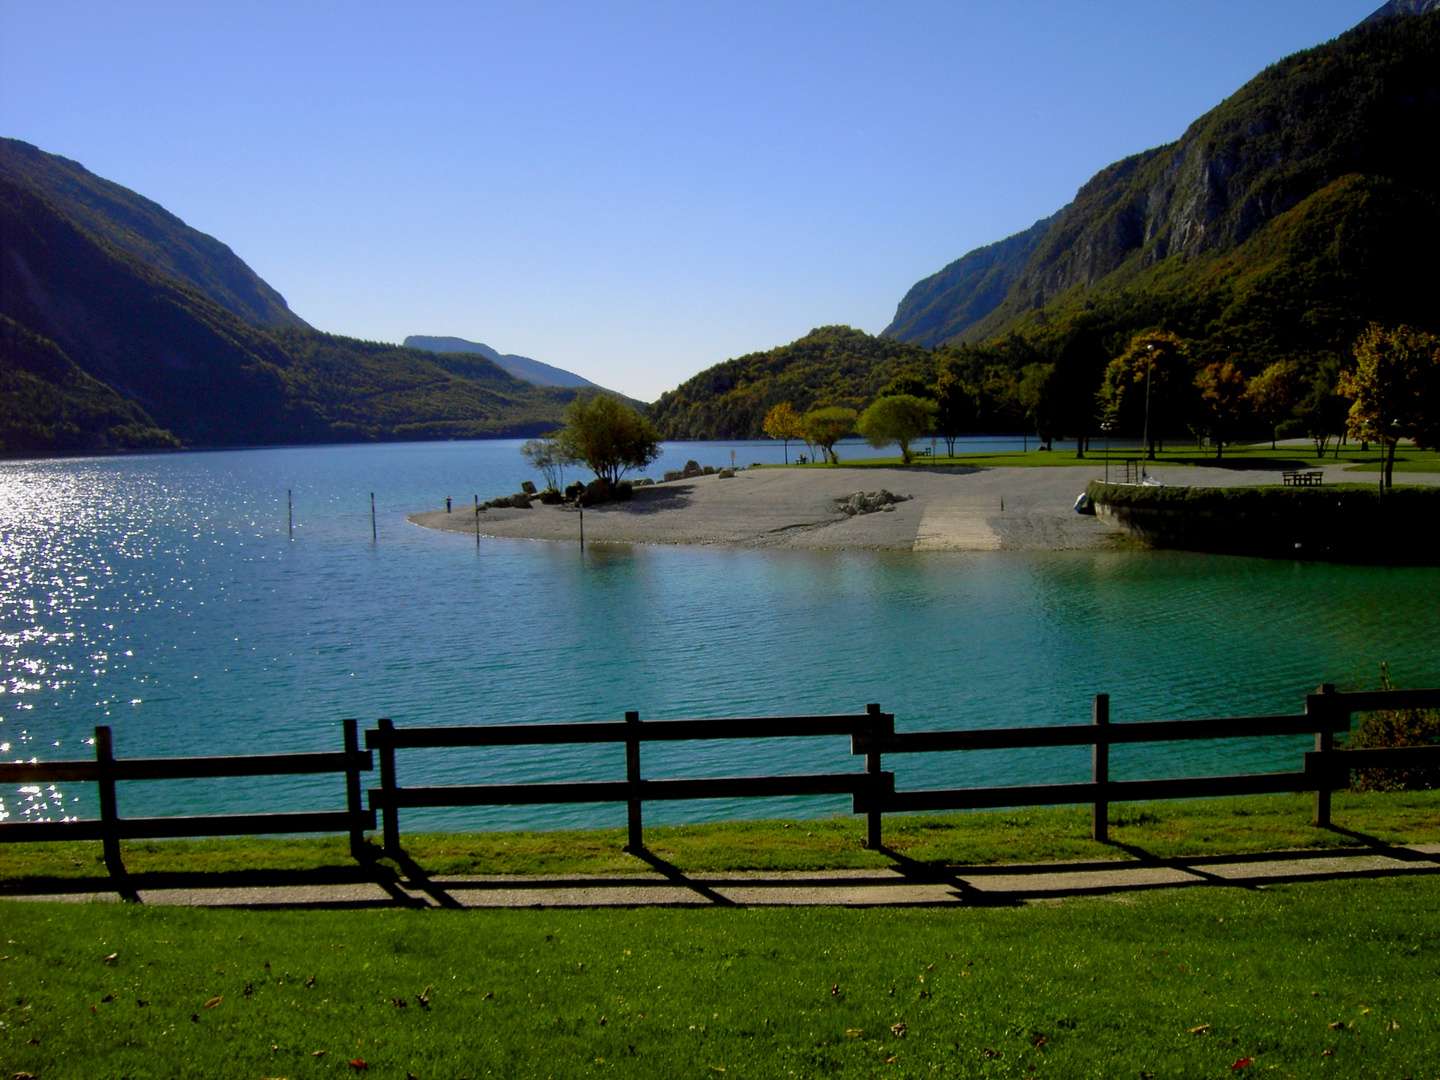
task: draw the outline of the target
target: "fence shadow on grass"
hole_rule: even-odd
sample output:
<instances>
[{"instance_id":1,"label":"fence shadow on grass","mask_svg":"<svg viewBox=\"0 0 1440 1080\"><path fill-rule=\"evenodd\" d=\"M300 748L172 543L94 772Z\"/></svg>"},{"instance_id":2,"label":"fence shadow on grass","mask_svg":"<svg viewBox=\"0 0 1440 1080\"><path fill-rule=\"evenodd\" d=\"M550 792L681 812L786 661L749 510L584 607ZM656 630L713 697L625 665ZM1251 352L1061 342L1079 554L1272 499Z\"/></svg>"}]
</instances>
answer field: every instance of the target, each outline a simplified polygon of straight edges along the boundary
<instances>
[{"instance_id":1,"label":"fence shadow on grass","mask_svg":"<svg viewBox=\"0 0 1440 1080\"><path fill-rule=\"evenodd\" d=\"M893 862L890 868L865 871L692 873L643 849L632 853L643 867L633 874L526 877L468 877L433 875L407 858L396 863L399 872L379 862L302 870L254 870L207 872L138 872L123 879L35 877L13 880L0 886L0 899L82 899L122 896L140 903L290 909L402 907L456 909L479 907L737 907L808 905L994 908L1093 897L1117 897L1168 888L1216 887L1251 890L1290 884L1440 875L1440 853L1399 846L1337 828L1366 846L1188 857L1161 857L1135 845L1111 843L1130 858L1064 863L965 865L922 862L886 847L880 850Z\"/></svg>"}]
</instances>

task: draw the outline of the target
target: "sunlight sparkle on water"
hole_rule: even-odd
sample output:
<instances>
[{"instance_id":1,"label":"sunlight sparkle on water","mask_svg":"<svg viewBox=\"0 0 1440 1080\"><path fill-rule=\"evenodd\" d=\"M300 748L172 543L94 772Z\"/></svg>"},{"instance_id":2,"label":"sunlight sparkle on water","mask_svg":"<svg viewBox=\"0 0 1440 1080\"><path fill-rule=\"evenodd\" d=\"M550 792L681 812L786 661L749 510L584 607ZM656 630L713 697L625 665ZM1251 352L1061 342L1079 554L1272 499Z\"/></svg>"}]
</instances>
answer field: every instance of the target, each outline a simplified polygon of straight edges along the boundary
<instances>
[{"instance_id":1,"label":"sunlight sparkle on water","mask_svg":"<svg viewBox=\"0 0 1440 1080\"><path fill-rule=\"evenodd\" d=\"M513 490L527 477L514 442L311 448L0 464L0 751L30 754L40 745L61 757L109 723L119 757L339 749L341 717L419 724L618 719L631 708L647 719L859 710L878 700L903 729L1088 721L1091 694L1111 692L1114 720L1293 711L1319 682L1373 687L1382 658L1407 686L1440 682L1437 571L1272 562L1170 553L816 553L709 548L613 547L486 541L419 530L403 520L411 511ZM344 795L328 777L146 785L147 812L333 808ZM602 753L573 749L406 757L402 782L586 778L621 767ZM763 747L647 747L651 776L855 769L851 755L790 741ZM1201 768L1294 768L1302 740L1171 747L1146 759L1115 750L1115 775L1166 775ZM912 787L1033 779L1034 755L999 753L933 756L906 769ZM415 828L618 822L620 810L566 807L415 815ZM847 799L754 803L657 806L653 819L848 812ZM1086 755L1064 751L1043 759L1055 780L1081 776ZM728 447L675 449L679 459L728 461ZM286 489L293 491L296 540L286 538ZM91 785L76 785L82 815L93 812ZM378 544L370 538L369 492L376 492ZM740 460L762 460L771 447L744 445Z\"/></svg>"}]
</instances>

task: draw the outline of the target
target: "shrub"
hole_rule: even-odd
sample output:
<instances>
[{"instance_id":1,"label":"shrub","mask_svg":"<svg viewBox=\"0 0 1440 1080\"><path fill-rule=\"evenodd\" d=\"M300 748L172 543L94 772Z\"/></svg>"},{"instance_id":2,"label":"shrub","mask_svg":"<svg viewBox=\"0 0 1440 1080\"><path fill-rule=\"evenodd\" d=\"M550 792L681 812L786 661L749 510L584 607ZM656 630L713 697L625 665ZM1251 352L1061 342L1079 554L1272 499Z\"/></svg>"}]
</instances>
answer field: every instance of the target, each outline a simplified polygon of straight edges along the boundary
<instances>
[{"instance_id":1,"label":"shrub","mask_svg":"<svg viewBox=\"0 0 1440 1080\"><path fill-rule=\"evenodd\" d=\"M1358 721L1347 743L1347 749L1370 749L1433 746L1440 745L1440 711L1432 709L1399 709L1360 714ZM1391 791L1433 789L1440 786L1440 767L1405 769L1356 769L1351 790L1362 791ZM1393 690L1387 664L1381 663L1381 689Z\"/></svg>"}]
</instances>

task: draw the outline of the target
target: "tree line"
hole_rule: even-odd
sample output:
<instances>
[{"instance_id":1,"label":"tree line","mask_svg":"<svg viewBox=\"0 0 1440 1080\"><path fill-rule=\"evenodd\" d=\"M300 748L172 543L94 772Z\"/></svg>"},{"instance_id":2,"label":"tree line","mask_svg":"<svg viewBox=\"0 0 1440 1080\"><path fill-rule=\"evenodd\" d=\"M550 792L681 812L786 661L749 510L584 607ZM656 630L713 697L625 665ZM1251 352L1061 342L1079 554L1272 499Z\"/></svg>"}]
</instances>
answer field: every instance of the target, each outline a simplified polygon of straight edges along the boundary
<instances>
[{"instance_id":1,"label":"tree line","mask_svg":"<svg viewBox=\"0 0 1440 1080\"><path fill-rule=\"evenodd\" d=\"M761 425L765 435L786 441L801 440L833 464L835 443L855 431L877 447L896 443L905 462L911 461L910 443L924 434L943 438L952 457L956 439L974 433L1031 430L1047 448L1056 440L1073 439L1082 458L1090 440L1102 432L1141 438L1151 458L1167 438L1190 437L1222 458L1225 446L1240 438L1268 435L1273 447L1278 437L1308 436L1319 458L1347 437L1380 445L1385 452L1385 484L1389 484L1397 442L1409 438L1422 448L1440 445L1440 337L1411 327L1371 325L1357 338L1348 362L1330 358L1307 367L1292 359L1278 360L1250 373L1233 359L1197 359L1195 344L1163 328L1134 334L1104 366L1024 357L1035 345L1016 337L998 343L936 350L929 362L891 378L866 408L820 403L801 413L787 400L770 407Z\"/></svg>"}]
</instances>

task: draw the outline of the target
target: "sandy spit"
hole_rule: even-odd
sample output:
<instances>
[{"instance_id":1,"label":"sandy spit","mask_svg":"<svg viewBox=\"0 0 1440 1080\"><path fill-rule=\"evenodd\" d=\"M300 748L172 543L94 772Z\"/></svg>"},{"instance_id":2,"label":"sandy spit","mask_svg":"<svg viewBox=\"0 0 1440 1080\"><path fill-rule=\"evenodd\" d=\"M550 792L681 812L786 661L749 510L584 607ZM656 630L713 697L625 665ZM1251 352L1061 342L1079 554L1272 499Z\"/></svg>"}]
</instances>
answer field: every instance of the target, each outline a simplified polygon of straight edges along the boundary
<instances>
[{"instance_id":1,"label":"sandy spit","mask_svg":"<svg viewBox=\"0 0 1440 1080\"><path fill-rule=\"evenodd\" d=\"M1088 481L1099 476L1101 462L1094 467L972 468L769 468L742 470L726 480L713 475L637 488L634 500L584 510L586 542L864 550L1080 550L1129 545L1128 537L1101 519L1076 514L1072 506ZM529 509L482 510L477 524L482 537L578 542L581 514L573 507L535 504ZM1272 471L1178 467L1156 471L1166 483L1212 486L1233 486L1278 482ZM422 527L474 535L477 522L471 507L460 505L451 514L442 509L416 513L407 519ZM839 509L840 501L857 491L882 490L911 497L891 510L849 517ZM1338 472L1326 482L1355 479Z\"/></svg>"}]
</instances>

